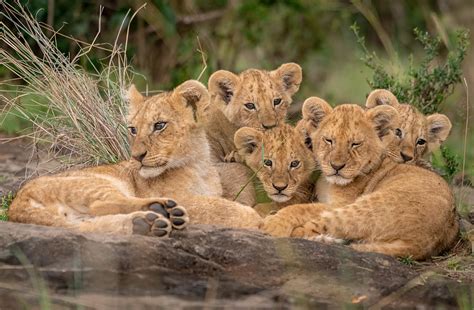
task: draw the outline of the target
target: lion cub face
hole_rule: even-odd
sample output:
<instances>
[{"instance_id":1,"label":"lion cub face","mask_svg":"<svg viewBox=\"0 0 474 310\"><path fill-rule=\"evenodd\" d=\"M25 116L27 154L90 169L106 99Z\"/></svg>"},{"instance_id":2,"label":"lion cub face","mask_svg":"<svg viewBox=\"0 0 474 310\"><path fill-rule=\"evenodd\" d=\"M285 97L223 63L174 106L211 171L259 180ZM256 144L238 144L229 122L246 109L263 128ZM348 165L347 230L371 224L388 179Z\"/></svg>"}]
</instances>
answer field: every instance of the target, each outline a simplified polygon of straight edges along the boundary
<instances>
[{"instance_id":1,"label":"lion cub face","mask_svg":"<svg viewBox=\"0 0 474 310\"><path fill-rule=\"evenodd\" d=\"M369 173L380 160L384 150L383 137L390 135L398 126L398 112L390 106L381 106L365 111L359 106L352 104L340 105L333 109L326 101L316 97L311 97L304 102L303 109L304 120L312 126L307 126L312 142L313 150L320 167L328 182L343 186L353 181L357 176Z\"/></svg>"},{"instance_id":2,"label":"lion cub face","mask_svg":"<svg viewBox=\"0 0 474 310\"><path fill-rule=\"evenodd\" d=\"M197 130L196 115L199 109L204 108L209 102L208 92L204 85L196 81L191 80L183 83L173 91L159 94L151 97L143 97L132 84L128 92L129 102L128 125L131 141L131 160L143 178L154 178L169 169L180 167L193 159L189 158L188 151L191 147L194 134Z\"/></svg>"},{"instance_id":3,"label":"lion cub face","mask_svg":"<svg viewBox=\"0 0 474 310\"><path fill-rule=\"evenodd\" d=\"M393 107L398 111L400 118L400 127L395 130L396 138L391 140L387 147L387 154L395 161L401 163L414 163L439 148L448 136L452 126L448 117L442 114L434 114L427 116L423 116L414 106L407 104L400 104L395 96L389 90L379 89L371 92L366 101L366 107L370 109L380 105L388 105Z\"/></svg>"},{"instance_id":4,"label":"lion cub face","mask_svg":"<svg viewBox=\"0 0 474 310\"><path fill-rule=\"evenodd\" d=\"M255 172L262 183L266 192L271 199L277 202L285 202L297 195L300 191L305 190L300 186L309 179L311 174L315 167L315 161L311 152L304 144L304 139L300 133L290 126L286 124L270 130L263 131L247 127L241 128L235 133L234 142L240 154L244 159L247 165Z\"/></svg>"},{"instance_id":5,"label":"lion cub face","mask_svg":"<svg viewBox=\"0 0 474 310\"><path fill-rule=\"evenodd\" d=\"M253 69L247 70L238 75L228 71L220 70L211 75L209 82L209 92L213 103L219 106L229 120L238 127L249 127L263 129L269 129L284 123L288 107L291 103L293 94L297 92L302 79L302 70L300 66L294 63L287 63L272 71L268 71Z\"/></svg>"}]
</instances>

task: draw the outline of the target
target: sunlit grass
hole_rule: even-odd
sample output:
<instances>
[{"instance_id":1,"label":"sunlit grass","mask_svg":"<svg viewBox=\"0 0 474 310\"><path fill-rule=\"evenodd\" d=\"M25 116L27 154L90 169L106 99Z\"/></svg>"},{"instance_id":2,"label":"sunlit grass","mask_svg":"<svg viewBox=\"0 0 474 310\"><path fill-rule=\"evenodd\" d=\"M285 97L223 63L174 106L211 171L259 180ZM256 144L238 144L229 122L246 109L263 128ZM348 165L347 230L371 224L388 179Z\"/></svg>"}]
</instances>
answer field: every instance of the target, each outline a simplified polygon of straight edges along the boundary
<instances>
[{"instance_id":1,"label":"sunlit grass","mask_svg":"<svg viewBox=\"0 0 474 310\"><path fill-rule=\"evenodd\" d=\"M0 100L7 103L4 113L9 113L7 118L3 117L3 122L8 121L13 122L15 117L28 122L29 128L23 133L34 140L36 146L50 151L50 156L59 160L66 165L79 164L86 165L117 162L128 157L128 143L125 122L126 109L123 90L130 84L130 73L124 52L124 47L118 44L110 47L110 53L101 68L94 67L96 72L87 72L78 63L88 59L88 54L94 47L94 43L81 47L79 53L74 57L61 53L55 44L55 38L46 36L43 25L20 5L1 2L1 17L13 27L0 23L1 30L0 43L6 48L0 50L0 64L18 79L0 82Z\"/></svg>"}]
</instances>

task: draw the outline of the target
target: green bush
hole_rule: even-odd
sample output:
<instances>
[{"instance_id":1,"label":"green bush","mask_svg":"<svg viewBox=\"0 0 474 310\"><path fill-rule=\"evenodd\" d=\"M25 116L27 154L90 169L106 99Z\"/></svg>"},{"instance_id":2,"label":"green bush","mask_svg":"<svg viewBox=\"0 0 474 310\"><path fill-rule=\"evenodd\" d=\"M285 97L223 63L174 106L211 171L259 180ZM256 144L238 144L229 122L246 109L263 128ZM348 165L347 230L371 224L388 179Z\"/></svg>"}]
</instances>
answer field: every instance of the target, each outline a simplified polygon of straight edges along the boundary
<instances>
[{"instance_id":1,"label":"green bush","mask_svg":"<svg viewBox=\"0 0 474 310\"><path fill-rule=\"evenodd\" d=\"M456 85L461 82L462 72L462 62L465 57L469 43L469 32L465 30L459 30L455 32L453 48L448 51L444 62L440 60L441 46L439 37L431 37L427 32L423 32L415 28L414 32L417 40L421 43L425 52L419 66L414 65L414 56L411 54L408 69L400 74L387 71L387 66L381 62L375 53L368 50L365 44L365 38L360 35L358 26L353 23L352 29L364 53L362 60L373 72L373 76L367 82L372 89L388 89L397 97L400 102L412 104L424 114L431 114L440 111L442 105L453 91ZM434 164L448 182L455 176L459 171L461 166L459 157L451 150L442 145L440 152L442 158L435 160Z\"/></svg>"},{"instance_id":2,"label":"green bush","mask_svg":"<svg viewBox=\"0 0 474 310\"><path fill-rule=\"evenodd\" d=\"M448 96L452 93L456 84L461 83L462 71L462 61L464 60L469 44L469 34L468 30L460 30L455 32L454 48L449 50L445 62L439 60L441 50L439 37L433 38L427 32L423 32L415 28L414 32L417 40L422 44L425 54L418 67L413 62L414 57L411 54L408 70L398 75L392 72L387 72L387 66L382 63L375 53L368 50L365 44L365 38L360 35L358 27L355 23L351 28L356 36L357 40L365 54L362 59L367 67L373 70L373 76L367 81L372 89L388 89L402 102L411 104L417 107L422 113L427 114L438 112Z\"/></svg>"}]
</instances>

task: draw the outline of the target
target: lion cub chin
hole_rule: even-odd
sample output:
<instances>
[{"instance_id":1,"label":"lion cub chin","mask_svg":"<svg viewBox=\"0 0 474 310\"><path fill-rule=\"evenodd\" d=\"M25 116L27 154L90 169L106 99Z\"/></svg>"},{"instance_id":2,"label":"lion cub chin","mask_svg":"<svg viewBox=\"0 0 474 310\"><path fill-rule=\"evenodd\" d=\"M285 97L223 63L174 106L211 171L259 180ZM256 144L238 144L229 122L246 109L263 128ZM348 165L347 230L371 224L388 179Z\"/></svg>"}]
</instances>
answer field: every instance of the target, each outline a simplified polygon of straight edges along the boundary
<instances>
[{"instance_id":1,"label":"lion cub chin","mask_svg":"<svg viewBox=\"0 0 474 310\"><path fill-rule=\"evenodd\" d=\"M258 204L255 208L259 214L264 216L285 206L292 204L310 202L312 201L314 187L310 179L312 173L316 164L311 151L305 144L304 137L298 130L287 124L284 124L279 127L264 131L246 127L239 129L236 133L234 139L235 144L241 157L245 162L256 174L269 198L273 200L273 204Z\"/></svg>"},{"instance_id":2,"label":"lion cub chin","mask_svg":"<svg viewBox=\"0 0 474 310\"><path fill-rule=\"evenodd\" d=\"M190 80L180 85L173 91L146 98L139 93L132 84L129 93L128 127L131 141L131 159L114 165L106 165L65 172L54 175L41 177L31 180L19 191L10 208L9 215L12 221L35 224L67 227L83 231L128 234L140 234L160 237L168 236L173 229L182 229L189 223L211 224L244 228L257 228L262 220L252 208L218 197L223 193L218 173L212 162L208 142L200 121L203 112L209 105L209 96L207 90L200 82Z\"/></svg>"},{"instance_id":3,"label":"lion cub chin","mask_svg":"<svg viewBox=\"0 0 474 310\"><path fill-rule=\"evenodd\" d=\"M326 203L302 204L292 205L282 209L277 214L265 218L263 228L266 232L276 236L297 236L323 241L343 239L352 241L351 247L357 250L376 252L394 256L410 256L415 259L422 259L438 254L449 247L458 234L458 224L453 195L447 183L435 173L417 166L397 163L385 154L385 145L384 138L400 127L398 113L394 107L383 105L365 111L357 105L340 105L333 109L329 104L320 98L312 97L305 101L304 108L311 112L306 115L314 154L325 178L336 176L352 181L346 185L325 182L324 188L317 188L317 194Z\"/></svg>"}]
</instances>

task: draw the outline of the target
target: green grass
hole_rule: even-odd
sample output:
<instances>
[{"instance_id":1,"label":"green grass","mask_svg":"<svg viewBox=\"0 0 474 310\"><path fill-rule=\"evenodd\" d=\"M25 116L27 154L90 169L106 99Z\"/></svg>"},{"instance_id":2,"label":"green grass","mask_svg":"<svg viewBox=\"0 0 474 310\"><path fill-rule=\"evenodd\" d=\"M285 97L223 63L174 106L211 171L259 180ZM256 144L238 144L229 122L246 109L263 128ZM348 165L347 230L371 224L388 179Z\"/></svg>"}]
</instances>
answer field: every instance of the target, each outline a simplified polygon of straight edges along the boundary
<instances>
[{"instance_id":1,"label":"green grass","mask_svg":"<svg viewBox=\"0 0 474 310\"><path fill-rule=\"evenodd\" d=\"M408 266L413 266L417 264L416 260L413 259L412 256L407 256L403 257L400 257L398 260L402 263Z\"/></svg>"},{"instance_id":2,"label":"green grass","mask_svg":"<svg viewBox=\"0 0 474 310\"><path fill-rule=\"evenodd\" d=\"M1 197L0 206L0 221L8 221L8 210L13 200L14 196L12 192L8 192L7 194Z\"/></svg>"},{"instance_id":3,"label":"green grass","mask_svg":"<svg viewBox=\"0 0 474 310\"><path fill-rule=\"evenodd\" d=\"M34 16L23 7L6 2L0 2L2 16L11 26L2 28L0 39L0 67L23 82L21 86L13 84L13 80L7 79L0 82L0 102L6 105L0 112L0 121L3 131L10 133L21 133L30 137L38 146L42 146L49 150L51 157L60 161L67 166L75 164L90 165L101 163L112 163L128 158L129 148L125 123L126 103L124 91L130 83L133 73L128 66L123 48L115 45L109 49L109 55L101 64L97 64L87 71L84 60L89 60L89 54L95 45L81 46L76 57L69 57L59 50L55 40L50 39ZM37 48L43 52L38 54Z\"/></svg>"}]
</instances>

